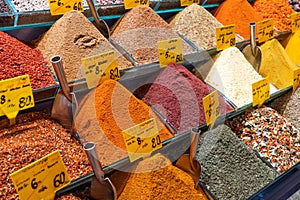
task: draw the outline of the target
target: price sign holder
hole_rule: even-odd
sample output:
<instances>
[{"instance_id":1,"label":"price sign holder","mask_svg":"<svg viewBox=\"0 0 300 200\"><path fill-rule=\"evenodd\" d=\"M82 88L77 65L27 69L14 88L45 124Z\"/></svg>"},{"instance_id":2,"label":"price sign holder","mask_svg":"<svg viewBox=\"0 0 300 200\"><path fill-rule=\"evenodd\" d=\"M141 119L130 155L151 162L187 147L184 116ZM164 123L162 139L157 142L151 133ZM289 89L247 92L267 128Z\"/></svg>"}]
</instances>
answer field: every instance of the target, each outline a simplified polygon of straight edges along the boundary
<instances>
[{"instance_id":1,"label":"price sign holder","mask_svg":"<svg viewBox=\"0 0 300 200\"><path fill-rule=\"evenodd\" d=\"M258 22L257 23L257 30L258 34L257 35L259 44L260 43L270 40L274 37L274 28L273 30L274 24L274 20L272 19L268 19Z\"/></svg>"},{"instance_id":2,"label":"price sign holder","mask_svg":"<svg viewBox=\"0 0 300 200\"><path fill-rule=\"evenodd\" d=\"M291 14L292 30L292 32L294 32L298 30L300 30L300 13L298 12Z\"/></svg>"},{"instance_id":3,"label":"price sign holder","mask_svg":"<svg viewBox=\"0 0 300 200\"><path fill-rule=\"evenodd\" d=\"M206 96L202 99L203 103L204 111L206 122L207 125L211 125L213 127L216 120L220 115L220 106L219 102L218 93L216 89L215 91Z\"/></svg>"},{"instance_id":4,"label":"price sign holder","mask_svg":"<svg viewBox=\"0 0 300 200\"><path fill-rule=\"evenodd\" d=\"M149 0L124 0L124 5L125 9L131 9L139 5L149 6Z\"/></svg>"},{"instance_id":5,"label":"price sign holder","mask_svg":"<svg viewBox=\"0 0 300 200\"><path fill-rule=\"evenodd\" d=\"M160 41L157 43L158 49L158 55L159 59L160 67L164 67L169 65L171 63L175 63L180 64L178 63L183 63L184 57L183 59L182 48L182 39L180 38L172 38L174 39Z\"/></svg>"},{"instance_id":6,"label":"price sign holder","mask_svg":"<svg viewBox=\"0 0 300 200\"><path fill-rule=\"evenodd\" d=\"M62 15L72 10L76 10L82 12L84 12L82 0L48 0L50 11L51 15Z\"/></svg>"},{"instance_id":7,"label":"price sign holder","mask_svg":"<svg viewBox=\"0 0 300 200\"><path fill-rule=\"evenodd\" d=\"M19 111L34 107L34 100L32 91L30 81L29 75L22 75L24 76L20 76L13 78L0 81L0 116L2 116L6 115L10 121L11 125L15 124L15 119Z\"/></svg>"},{"instance_id":8,"label":"price sign holder","mask_svg":"<svg viewBox=\"0 0 300 200\"><path fill-rule=\"evenodd\" d=\"M105 53L81 59L82 67L83 67L84 75L86 79L88 88L90 89L96 87L100 84L109 79L115 80L119 80L120 78L120 72L118 68L118 65L116 56L114 51L110 51Z\"/></svg>"},{"instance_id":9,"label":"price sign holder","mask_svg":"<svg viewBox=\"0 0 300 200\"><path fill-rule=\"evenodd\" d=\"M55 192L70 183L70 178L65 167L58 149L44 157L9 175L11 178L18 193L21 200L31 200L50 199L54 199Z\"/></svg>"},{"instance_id":10,"label":"price sign holder","mask_svg":"<svg viewBox=\"0 0 300 200\"><path fill-rule=\"evenodd\" d=\"M159 134L155 119L153 118L152 118L148 120L130 128L123 131L122 132L125 143L128 153L130 161L131 162L133 162L138 159L146 156L150 154L154 151L159 149L163 146L162 145Z\"/></svg>"},{"instance_id":11,"label":"price sign holder","mask_svg":"<svg viewBox=\"0 0 300 200\"><path fill-rule=\"evenodd\" d=\"M252 90L253 104L252 102L253 107L257 105L258 105L259 108L265 101L266 100L270 98L270 82L268 78L269 77L266 77L252 84Z\"/></svg>"},{"instance_id":12,"label":"price sign holder","mask_svg":"<svg viewBox=\"0 0 300 200\"><path fill-rule=\"evenodd\" d=\"M297 87L298 88L300 84L300 69L296 69L295 71L294 69L293 84L293 91L296 91Z\"/></svg>"},{"instance_id":13,"label":"price sign holder","mask_svg":"<svg viewBox=\"0 0 300 200\"><path fill-rule=\"evenodd\" d=\"M236 46L235 35L236 37L235 25L233 24L234 25L230 25L219 27L216 28L216 37L217 51L218 51L226 49L230 47Z\"/></svg>"},{"instance_id":14,"label":"price sign holder","mask_svg":"<svg viewBox=\"0 0 300 200\"><path fill-rule=\"evenodd\" d=\"M194 3L199 4L200 4L200 0L180 0L181 6L181 7L186 6L188 6Z\"/></svg>"}]
</instances>

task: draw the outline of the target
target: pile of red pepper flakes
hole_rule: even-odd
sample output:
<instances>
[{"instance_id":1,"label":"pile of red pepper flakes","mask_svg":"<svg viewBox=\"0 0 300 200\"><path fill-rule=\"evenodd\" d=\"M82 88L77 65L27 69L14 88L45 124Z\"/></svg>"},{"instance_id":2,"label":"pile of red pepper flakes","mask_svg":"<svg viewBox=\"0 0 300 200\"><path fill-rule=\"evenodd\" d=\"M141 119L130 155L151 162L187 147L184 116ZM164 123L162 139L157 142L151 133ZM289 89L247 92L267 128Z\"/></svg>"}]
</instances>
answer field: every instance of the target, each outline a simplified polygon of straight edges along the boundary
<instances>
[{"instance_id":1,"label":"pile of red pepper flakes","mask_svg":"<svg viewBox=\"0 0 300 200\"><path fill-rule=\"evenodd\" d=\"M254 9L262 15L264 19L268 19L273 18L274 20L274 26L280 30L278 31L291 30L291 14L295 12L290 6L286 0L255 0L255 1L253 5Z\"/></svg>"},{"instance_id":2,"label":"pile of red pepper flakes","mask_svg":"<svg viewBox=\"0 0 300 200\"><path fill-rule=\"evenodd\" d=\"M249 110L244 114L226 123L233 129L233 130L243 141L246 144L251 148L258 152L260 156L264 158L271 163L272 166L280 173L281 173L287 170L298 162L300 161L300 131L298 130L292 125L282 116L273 109L268 107L264 107L254 110Z\"/></svg>"},{"instance_id":3,"label":"pile of red pepper flakes","mask_svg":"<svg viewBox=\"0 0 300 200\"><path fill-rule=\"evenodd\" d=\"M0 31L0 80L3 80L27 74L30 76L31 84L32 89L43 88L47 86L55 84L55 82L50 71L45 66L46 62L44 59L42 54L37 50L33 49L14 38L5 33Z\"/></svg>"}]
</instances>

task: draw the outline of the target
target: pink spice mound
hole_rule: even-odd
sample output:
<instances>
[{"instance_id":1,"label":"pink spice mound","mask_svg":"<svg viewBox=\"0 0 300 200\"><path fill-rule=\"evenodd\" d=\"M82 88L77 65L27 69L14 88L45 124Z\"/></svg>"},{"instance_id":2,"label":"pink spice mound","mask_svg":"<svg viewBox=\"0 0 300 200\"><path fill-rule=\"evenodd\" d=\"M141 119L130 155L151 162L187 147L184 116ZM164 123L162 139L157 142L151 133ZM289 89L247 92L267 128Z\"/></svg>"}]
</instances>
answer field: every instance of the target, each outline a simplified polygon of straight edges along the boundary
<instances>
[{"instance_id":1,"label":"pink spice mound","mask_svg":"<svg viewBox=\"0 0 300 200\"><path fill-rule=\"evenodd\" d=\"M174 127L180 134L194 127L205 123L205 115L204 115L202 99L204 97L214 90L210 88L203 82L181 65L171 64L162 70L154 81L139 88L135 92L136 94L149 104L155 107ZM221 116L233 110L231 106L225 102L223 98L219 97L219 99L221 110Z\"/></svg>"},{"instance_id":2,"label":"pink spice mound","mask_svg":"<svg viewBox=\"0 0 300 200\"><path fill-rule=\"evenodd\" d=\"M50 71L45 67L46 62L44 59L42 54L37 50L33 49L14 38L5 33L0 31L0 80L3 80L27 74L30 76L31 84L32 89L43 88L47 86L55 84L55 82L52 76Z\"/></svg>"}]
</instances>

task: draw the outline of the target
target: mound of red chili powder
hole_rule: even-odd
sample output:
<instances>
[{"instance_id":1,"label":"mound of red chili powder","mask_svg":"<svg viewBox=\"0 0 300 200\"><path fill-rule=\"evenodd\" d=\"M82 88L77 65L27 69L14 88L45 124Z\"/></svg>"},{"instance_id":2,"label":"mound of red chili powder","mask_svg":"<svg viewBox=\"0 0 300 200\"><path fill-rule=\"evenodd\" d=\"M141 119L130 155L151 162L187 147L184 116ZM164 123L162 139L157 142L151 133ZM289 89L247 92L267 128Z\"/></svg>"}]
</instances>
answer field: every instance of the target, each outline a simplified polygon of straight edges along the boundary
<instances>
[{"instance_id":1,"label":"mound of red chili powder","mask_svg":"<svg viewBox=\"0 0 300 200\"><path fill-rule=\"evenodd\" d=\"M52 76L50 71L45 67L45 61L42 54L37 50L33 49L14 38L5 33L0 31L0 80L3 80L27 74L30 76L31 83L32 89L42 88L51 85L56 84Z\"/></svg>"},{"instance_id":2,"label":"mound of red chili powder","mask_svg":"<svg viewBox=\"0 0 300 200\"><path fill-rule=\"evenodd\" d=\"M205 123L205 115L204 115L202 99L204 97L213 91L212 89L181 65L171 64L163 69L152 83L146 84L135 91L136 94L149 104L155 107L174 127L180 134L194 127ZM221 116L233 110L231 106L225 102L223 98L219 97L221 112Z\"/></svg>"}]
</instances>

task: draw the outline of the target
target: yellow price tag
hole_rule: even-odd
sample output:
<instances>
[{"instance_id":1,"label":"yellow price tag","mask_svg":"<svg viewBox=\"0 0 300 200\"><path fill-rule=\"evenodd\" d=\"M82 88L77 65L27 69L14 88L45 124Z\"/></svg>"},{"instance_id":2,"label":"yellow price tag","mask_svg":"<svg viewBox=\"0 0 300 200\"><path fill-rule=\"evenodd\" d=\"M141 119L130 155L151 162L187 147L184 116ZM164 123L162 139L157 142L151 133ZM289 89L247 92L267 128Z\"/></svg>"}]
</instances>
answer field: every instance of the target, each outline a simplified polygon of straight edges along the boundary
<instances>
[{"instance_id":1,"label":"yellow price tag","mask_svg":"<svg viewBox=\"0 0 300 200\"><path fill-rule=\"evenodd\" d=\"M0 116L2 116L6 115L11 121L11 125L14 124L14 121L19 111L34 107L34 100L30 82L29 74L17 77L0 81Z\"/></svg>"},{"instance_id":2,"label":"yellow price tag","mask_svg":"<svg viewBox=\"0 0 300 200\"><path fill-rule=\"evenodd\" d=\"M215 122L218 116L219 118L220 114L220 107L218 95L218 93L215 89L215 91L206 96L202 99L203 103L204 111L206 122L207 125L211 125L210 124L214 125Z\"/></svg>"},{"instance_id":3,"label":"yellow price tag","mask_svg":"<svg viewBox=\"0 0 300 200\"><path fill-rule=\"evenodd\" d=\"M199 4L200 4L200 0L180 0L181 6L188 6L194 3Z\"/></svg>"},{"instance_id":4,"label":"yellow price tag","mask_svg":"<svg viewBox=\"0 0 300 200\"><path fill-rule=\"evenodd\" d=\"M294 70L293 86L293 91L296 91L297 87L298 88L300 84L300 69L296 69L298 70Z\"/></svg>"},{"instance_id":5,"label":"yellow price tag","mask_svg":"<svg viewBox=\"0 0 300 200\"><path fill-rule=\"evenodd\" d=\"M27 200L54 199L55 192L70 183L70 178L65 168L64 164L60 155L60 151L57 150L40 159L12 173L10 176L17 191L21 200Z\"/></svg>"},{"instance_id":6,"label":"yellow price tag","mask_svg":"<svg viewBox=\"0 0 300 200\"><path fill-rule=\"evenodd\" d=\"M151 119L123 131L122 132L125 143L129 156L130 161L132 162L138 159L148 155L152 152L161 148L162 146L161 140L159 134L155 119L151 117Z\"/></svg>"},{"instance_id":7,"label":"yellow price tag","mask_svg":"<svg viewBox=\"0 0 300 200\"><path fill-rule=\"evenodd\" d=\"M252 84L252 88L253 104L252 102L253 107L257 105L258 105L259 108L265 101L266 100L270 98L270 83L268 77L266 77Z\"/></svg>"},{"instance_id":8,"label":"yellow price tag","mask_svg":"<svg viewBox=\"0 0 300 200\"><path fill-rule=\"evenodd\" d=\"M62 15L72 10L76 10L81 12L85 12L84 11L82 0L48 0L50 11L51 15Z\"/></svg>"},{"instance_id":9,"label":"yellow price tag","mask_svg":"<svg viewBox=\"0 0 300 200\"><path fill-rule=\"evenodd\" d=\"M291 14L292 28L292 32L294 32L300 29L300 13L298 12L296 13Z\"/></svg>"},{"instance_id":10,"label":"yellow price tag","mask_svg":"<svg viewBox=\"0 0 300 200\"><path fill-rule=\"evenodd\" d=\"M116 56L114 51L110 51L105 53L81 59L82 67L83 67L84 75L86 79L88 88L90 89L96 87L100 84L106 80L110 79L115 80L119 80L120 78L120 72L118 68L118 65Z\"/></svg>"},{"instance_id":11,"label":"yellow price tag","mask_svg":"<svg viewBox=\"0 0 300 200\"><path fill-rule=\"evenodd\" d=\"M268 19L258 22L257 23L257 32L258 42L261 43L269 40L273 38L274 36L274 28L273 30L274 24L274 20L272 19Z\"/></svg>"},{"instance_id":12,"label":"yellow price tag","mask_svg":"<svg viewBox=\"0 0 300 200\"><path fill-rule=\"evenodd\" d=\"M125 9L131 9L139 5L149 6L149 0L124 0L124 5Z\"/></svg>"},{"instance_id":13,"label":"yellow price tag","mask_svg":"<svg viewBox=\"0 0 300 200\"><path fill-rule=\"evenodd\" d=\"M236 37L235 25L226 25L228 26L217 27L216 30L216 37L217 51L223 50L228 48L231 47L236 46L235 35Z\"/></svg>"},{"instance_id":14,"label":"yellow price tag","mask_svg":"<svg viewBox=\"0 0 300 200\"><path fill-rule=\"evenodd\" d=\"M183 62L184 58L183 59L182 48L182 39L180 38L172 38L174 39L160 41L157 43L158 49L158 54L160 66L163 67L167 66L171 63L176 63L178 64Z\"/></svg>"}]
</instances>

